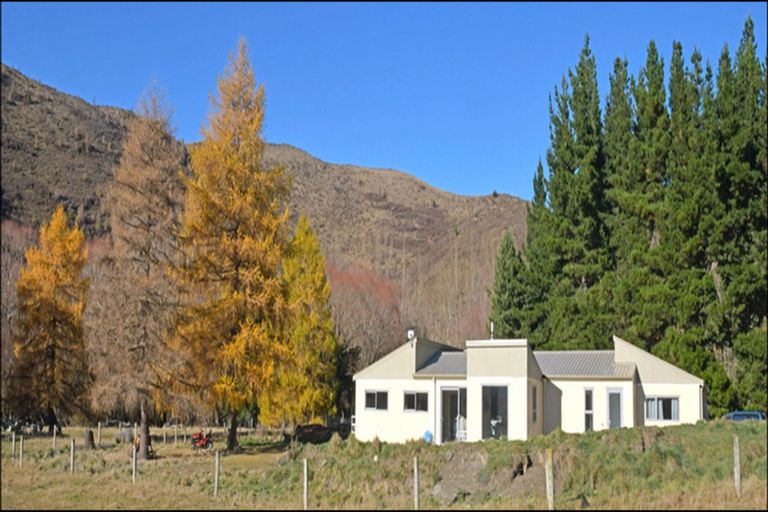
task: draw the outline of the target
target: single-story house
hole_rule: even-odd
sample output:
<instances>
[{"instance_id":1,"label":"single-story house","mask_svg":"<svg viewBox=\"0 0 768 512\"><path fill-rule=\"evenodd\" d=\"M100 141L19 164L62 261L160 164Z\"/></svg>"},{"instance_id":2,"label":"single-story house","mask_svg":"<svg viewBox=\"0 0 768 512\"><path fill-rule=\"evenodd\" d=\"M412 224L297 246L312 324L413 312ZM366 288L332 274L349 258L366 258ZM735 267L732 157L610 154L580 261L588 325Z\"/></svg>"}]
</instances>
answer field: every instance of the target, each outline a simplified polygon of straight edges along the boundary
<instances>
[{"instance_id":1,"label":"single-story house","mask_svg":"<svg viewBox=\"0 0 768 512\"><path fill-rule=\"evenodd\" d=\"M662 426L696 422L707 417L706 390L703 380L614 335L614 350L532 351L526 339L496 339L467 341L464 350L418 337L409 329L407 342L354 375L355 391L354 436L363 441L401 442L426 438L438 444L456 440L474 441L491 438L523 440L561 428L563 432L578 433L593 430L650 425Z\"/></svg>"}]
</instances>

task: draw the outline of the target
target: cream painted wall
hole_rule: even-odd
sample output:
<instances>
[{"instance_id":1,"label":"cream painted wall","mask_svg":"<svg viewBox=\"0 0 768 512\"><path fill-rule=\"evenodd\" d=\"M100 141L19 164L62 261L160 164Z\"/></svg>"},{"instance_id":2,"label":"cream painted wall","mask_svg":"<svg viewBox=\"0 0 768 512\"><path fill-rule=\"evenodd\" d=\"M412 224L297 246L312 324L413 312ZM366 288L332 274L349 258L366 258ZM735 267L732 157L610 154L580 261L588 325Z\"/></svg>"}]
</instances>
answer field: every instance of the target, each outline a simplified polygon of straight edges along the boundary
<instances>
[{"instance_id":1,"label":"cream painted wall","mask_svg":"<svg viewBox=\"0 0 768 512\"><path fill-rule=\"evenodd\" d=\"M676 384L642 383L643 391L646 398L653 397L662 397L666 398L679 397L679 421L666 420L645 420L645 425L650 426L663 426L683 424L691 424L696 423L699 419L703 419L701 415L701 405L700 386L697 384ZM643 415L645 412L645 405L643 402Z\"/></svg>"},{"instance_id":2,"label":"cream painted wall","mask_svg":"<svg viewBox=\"0 0 768 512\"><path fill-rule=\"evenodd\" d=\"M407 342L397 348L354 375L353 378L356 382L359 378L375 379L380 378L403 379L411 379L415 370L414 365L415 343Z\"/></svg>"},{"instance_id":3,"label":"cream painted wall","mask_svg":"<svg viewBox=\"0 0 768 512\"><path fill-rule=\"evenodd\" d=\"M382 442L400 443L416 439L423 439L425 431L429 430L434 435L435 430L433 422L435 407L435 396L432 379L374 379L359 378L356 380L355 437L362 441L372 441L376 436ZM428 392L428 411L404 411L404 391ZM388 391L388 410L374 410L365 408L365 391Z\"/></svg>"},{"instance_id":4,"label":"cream painted wall","mask_svg":"<svg viewBox=\"0 0 768 512\"><path fill-rule=\"evenodd\" d=\"M585 431L585 389L591 388L593 392L593 430L599 430L608 429L608 389L618 389L622 390L622 427L634 427L635 410L634 393L634 383L630 380L581 380L551 379L549 384L555 387L560 392L561 412L561 429L568 433L581 433ZM555 396L554 390L548 390L551 396ZM546 410L551 411L551 403Z\"/></svg>"},{"instance_id":5,"label":"cream painted wall","mask_svg":"<svg viewBox=\"0 0 768 512\"><path fill-rule=\"evenodd\" d=\"M528 393L527 414L528 418L527 429L527 437L530 438L543 433L543 416L544 412L543 399L543 386L541 380L539 380L528 378ZM537 412L536 421L533 421L533 407L532 402L534 385L536 389Z\"/></svg>"},{"instance_id":6,"label":"cream painted wall","mask_svg":"<svg viewBox=\"0 0 768 512\"><path fill-rule=\"evenodd\" d=\"M616 336L613 335L615 360L617 362L628 362L635 363L640 380L643 385L651 383L688 384L703 384L703 380L683 370Z\"/></svg>"},{"instance_id":7,"label":"cream painted wall","mask_svg":"<svg viewBox=\"0 0 768 512\"><path fill-rule=\"evenodd\" d=\"M543 434L548 434L557 428L561 427L562 403L562 392L557 386L545 378L543 382L544 393L543 398Z\"/></svg>"},{"instance_id":8,"label":"cream painted wall","mask_svg":"<svg viewBox=\"0 0 768 512\"><path fill-rule=\"evenodd\" d=\"M527 433L529 438L543 433L544 429L544 389L541 371L530 348L526 346L527 352L528 397L527 409L528 417ZM533 421L533 389L535 385L536 390L537 412L536 422Z\"/></svg>"},{"instance_id":9,"label":"cream painted wall","mask_svg":"<svg viewBox=\"0 0 768 512\"><path fill-rule=\"evenodd\" d=\"M522 377L527 375L527 362L529 349L526 345L516 346L484 346L472 347L468 345L466 350L467 364L467 376L510 377Z\"/></svg>"},{"instance_id":10,"label":"cream painted wall","mask_svg":"<svg viewBox=\"0 0 768 512\"><path fill-rule=\"evenodd\" d=\"M528 404L527 395L527 385L528 379L524 377L467 377L467 386L468 413L467 424L467 433L468 441L477 441L482 440L482 386L507 386L507 434L509 439L522 440L527 439L528 414L527 409Z\"/></svg>"}]
</instances>

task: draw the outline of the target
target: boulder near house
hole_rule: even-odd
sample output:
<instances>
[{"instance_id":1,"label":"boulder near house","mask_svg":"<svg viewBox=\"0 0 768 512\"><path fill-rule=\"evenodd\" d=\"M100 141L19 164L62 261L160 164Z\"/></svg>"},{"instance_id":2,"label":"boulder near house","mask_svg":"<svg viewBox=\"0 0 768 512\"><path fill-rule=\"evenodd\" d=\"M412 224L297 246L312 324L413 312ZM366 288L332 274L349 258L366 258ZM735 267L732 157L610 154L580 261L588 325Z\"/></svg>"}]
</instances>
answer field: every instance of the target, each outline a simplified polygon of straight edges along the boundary
<instances>
[{"instance_id":1,"label":"boulder near house","mask_svg":"<svg viewBox=\"0 0 768 512\"><path fill-rule=\"evenodd\" d=\"M474 441L491 438L523 440L561 428L563 432L578 433L593 430L650 425L662 426L696 422L707 417L706 389L702 380L614 335L614 350L572 351L532 351L525 339L498 339L467 341L465 350L419 338L410 329L406 343L354 375L355 397L354 436L363 441L379 440L396 443L426 438L438 444L450 441Z\"/></svg>"}]
</instances>

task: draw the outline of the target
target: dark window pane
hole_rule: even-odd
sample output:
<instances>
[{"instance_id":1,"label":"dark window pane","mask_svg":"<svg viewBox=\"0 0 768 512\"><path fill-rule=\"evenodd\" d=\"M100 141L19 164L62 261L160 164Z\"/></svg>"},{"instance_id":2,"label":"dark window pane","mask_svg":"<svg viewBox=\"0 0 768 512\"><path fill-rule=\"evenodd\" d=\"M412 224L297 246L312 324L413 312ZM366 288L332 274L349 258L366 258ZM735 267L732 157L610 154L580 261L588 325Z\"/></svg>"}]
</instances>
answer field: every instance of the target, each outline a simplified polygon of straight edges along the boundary
<instances>
[{"instance_id":1,"label":"dark window pane","mask_svg":"<svg viewBox=\"0 0 768 512\"><path fill-rule=\"evenodd\" d=\"M377 392L376 408L382 410L386 410L388 405L388 399L387 392Z\"/></svg>"},{"instance_id":2,"label":"dark window pane","mask_svg":"<svg viewBox=\"0 0 768 512\"><path fill-rule=\"evenodd\" d=\"M663 399L659 399L660 410L659 419L667 420L671 420L675 419L673 413L673 401L674 399L667 398Z\"/></svg>"},{"instance_id":3,"label":"dark window pane","mask_svg":"<svg viewBox=\"0 0 768 512\"><path fill-rule=\"evenodd\" d=\"M404 406L405 410L415 410L415 395L412 393L406 393L404 396Z\"/></svg>"},{"instance_id":4,"label":"dark window pane","mask_svg":"<svg viewBox=\"0 0 768 512\"><path fill-rule=\"evenodd\" d=\"M590 411L594 410L593 409L592 402L592 390L585 390L585 410Z\"/></svg>"},{"instance_id":5,"label":"dark window pane","mask_svg":"<svg viewBox=\"0 0 768 512\"><path fill-rule=\"evenodd\" d=\"M590 412L589 414L585 414L585 431L589 431L593 430L593 421L592 423L593 416Z\"/></svg>"},{"instance_id":6,"label":"dark window pane","mask_svg":"<svg viewBox=\"0 0 768 512\"><path fill-rule=\"evenodd\" d=\"M507 386L482 386L482 438L507 438Z\"/></svg>"},{"instance_id":7,"label":"dark window pane","mask_svg":"<svg viewBox=\"0 0 768 512\"><path fill-rule=\"evenodd\" d=\"M373 392L366 392L365 399L365 407L368 408L375 408L376 406L376 394Z\"/></svg>"},{"instance_id":8,"label":"dark window pane","mask_svg":"<svg viewBox=\"0 0 768 512\"><path fill-rule=\"evenodd\" d=\"M416 393L416 410L421 411L428 411L428 397L427 393Z\"/></svg>"}]
</instances>

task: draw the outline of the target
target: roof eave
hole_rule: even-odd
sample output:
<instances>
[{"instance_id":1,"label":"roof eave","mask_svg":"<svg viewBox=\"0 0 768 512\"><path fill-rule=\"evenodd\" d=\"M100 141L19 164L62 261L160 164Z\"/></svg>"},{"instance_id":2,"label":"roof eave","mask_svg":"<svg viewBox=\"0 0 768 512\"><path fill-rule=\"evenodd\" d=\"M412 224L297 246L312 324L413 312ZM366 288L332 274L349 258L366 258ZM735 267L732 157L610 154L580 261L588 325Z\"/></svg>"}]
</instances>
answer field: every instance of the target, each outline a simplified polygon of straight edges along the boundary
<instances>
[{"instance_id":1,"label":"roof eave","mask_svg":"<svg viewBox=\"0 0 768 512\"><path fill-rule=\"evenodd\" d=\"M621 376L592 375L543 375L543 377L552 380L552 379L565 380L633 380L635 375Z\"/></svg>"},{"instance_id":2,"label":"roof eave","mask_svg":"<svg viewBox=\"0 0 768 512\"><path fill-rule=\"evenodd\" d=\"M466 374L414 374L413 377L417 379L420 378L443 378L462 379L466 379Z\"/></svg>"}]
</instances>

